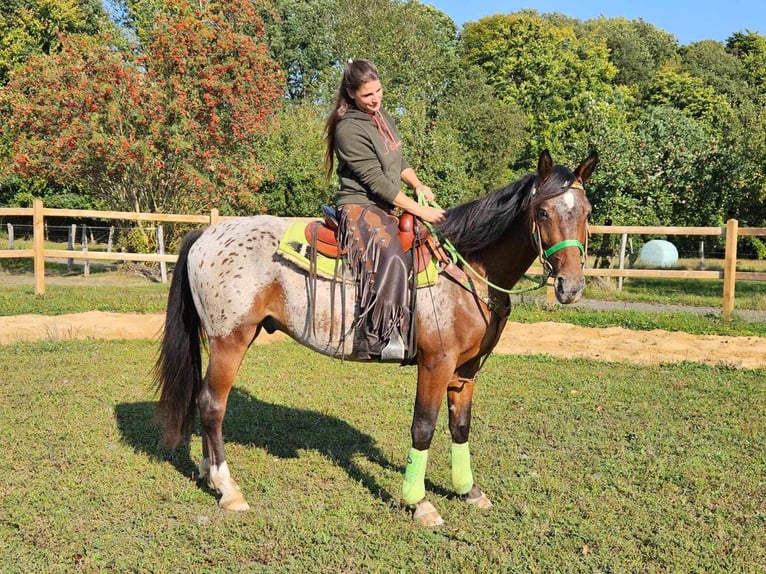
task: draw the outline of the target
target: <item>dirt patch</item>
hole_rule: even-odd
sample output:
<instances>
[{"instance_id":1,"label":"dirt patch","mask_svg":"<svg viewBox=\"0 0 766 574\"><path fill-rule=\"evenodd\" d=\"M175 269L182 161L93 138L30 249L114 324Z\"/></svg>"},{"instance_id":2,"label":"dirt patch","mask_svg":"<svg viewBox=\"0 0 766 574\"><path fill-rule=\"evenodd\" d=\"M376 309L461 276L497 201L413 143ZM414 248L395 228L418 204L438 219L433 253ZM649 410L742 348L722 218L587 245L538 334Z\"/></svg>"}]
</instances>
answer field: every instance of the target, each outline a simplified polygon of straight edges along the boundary
<instances>
[{"instance_id":1,"label":"dirt patch","mask_svg":"<svg viewBox=\"0 0 766 574\"><path fill-rule=\"evenodd\" d=\"M739 368L766 368L766 338L756 337L698 336L661 330L645 331L633 331L617 327L605 328L588 328L562 323L544 322L529 324L511 322L496 349L496 353L525 355L542 354L565 358L579 357L605 361L623 361L644 364L656 364L686 361L728 365ZM93 311L84 313L55 316L25 315L0 317L0 345L25 340L43 340L159 338L164 316L160 314L127 314ZM279 340L285 336L277 333L270 336L263 333L256 342L263 344Z\"/></svg>"}]
</instances>

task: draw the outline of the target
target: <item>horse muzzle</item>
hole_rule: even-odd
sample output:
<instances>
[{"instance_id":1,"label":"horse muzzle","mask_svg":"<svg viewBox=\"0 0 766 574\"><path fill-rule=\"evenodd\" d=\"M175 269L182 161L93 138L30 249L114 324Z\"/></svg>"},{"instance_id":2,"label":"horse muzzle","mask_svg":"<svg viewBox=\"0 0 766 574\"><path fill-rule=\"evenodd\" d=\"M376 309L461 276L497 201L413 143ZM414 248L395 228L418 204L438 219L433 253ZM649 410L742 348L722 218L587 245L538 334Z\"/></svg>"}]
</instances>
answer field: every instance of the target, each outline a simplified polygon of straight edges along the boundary
<instances>
[{"instance_id":1,"label":"horse muzzle","mask_svg":"<svg viewBox=\"0 0 766 574\"><path fill-rule=\"evenodd\" d=\"M585 284L585 277L580 273L571 275L563 274L556 276L554 283L554 290L557 301L564 305L575 303L581 299Z\"/></svg>"}]
</instances>

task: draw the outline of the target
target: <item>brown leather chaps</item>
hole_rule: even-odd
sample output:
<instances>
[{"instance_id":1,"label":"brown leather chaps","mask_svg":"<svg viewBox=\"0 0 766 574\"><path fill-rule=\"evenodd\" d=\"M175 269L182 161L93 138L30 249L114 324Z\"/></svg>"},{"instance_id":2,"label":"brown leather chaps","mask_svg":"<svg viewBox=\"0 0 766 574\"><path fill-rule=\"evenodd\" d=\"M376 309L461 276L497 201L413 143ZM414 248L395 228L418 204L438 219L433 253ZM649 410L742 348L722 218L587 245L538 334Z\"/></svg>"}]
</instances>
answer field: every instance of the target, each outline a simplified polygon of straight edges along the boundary
<instances>
[{"instance_id":1,"label":"brown leather chaps","mask_svg":"<svg viewBox=\"0 0 766 574\"><path fill-rule=\"evenodd\" d=\"M346 250L350 271L357 283L356 312L357 321L354 338L354 349L359 358L405 361L413 358L415 350L414 308L416 289L413 283L414 277L411 252L404 253L399 237L398 219L387 210L375 205L346 204L338 207L339 230L338 239L341 248Z\"/></svg>"}]
</instances>

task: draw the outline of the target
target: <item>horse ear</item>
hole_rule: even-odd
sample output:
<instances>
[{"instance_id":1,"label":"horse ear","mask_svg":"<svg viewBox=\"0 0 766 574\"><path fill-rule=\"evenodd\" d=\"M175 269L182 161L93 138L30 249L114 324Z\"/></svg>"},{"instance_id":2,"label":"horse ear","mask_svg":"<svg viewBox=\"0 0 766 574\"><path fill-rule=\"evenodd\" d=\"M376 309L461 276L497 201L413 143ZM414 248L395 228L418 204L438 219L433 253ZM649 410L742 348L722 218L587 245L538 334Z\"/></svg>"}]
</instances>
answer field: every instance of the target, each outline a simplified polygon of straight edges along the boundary
<instances>
[{"instance_id":1,"label":"horse ear","mask_svg":"<svg viewBox=\"0 0 766 574\"><path fill-rule=\"evenodd\" d=\"M599 161L599 157L597 152L593 151L574 171L577 180L584 184L589 180Z\"/></svg>"},{"instance_id":2,"label":"horse ear","mask_svg":"<svg viewBox=\"0 0 766 574\"><path fill-rule=\"evenodd\" d=\"M541 151L538 162L537 171L539 178L540 182L545 181L550 175L553 169L553 162L548 149Z\"/></svg>"}]
</instances>

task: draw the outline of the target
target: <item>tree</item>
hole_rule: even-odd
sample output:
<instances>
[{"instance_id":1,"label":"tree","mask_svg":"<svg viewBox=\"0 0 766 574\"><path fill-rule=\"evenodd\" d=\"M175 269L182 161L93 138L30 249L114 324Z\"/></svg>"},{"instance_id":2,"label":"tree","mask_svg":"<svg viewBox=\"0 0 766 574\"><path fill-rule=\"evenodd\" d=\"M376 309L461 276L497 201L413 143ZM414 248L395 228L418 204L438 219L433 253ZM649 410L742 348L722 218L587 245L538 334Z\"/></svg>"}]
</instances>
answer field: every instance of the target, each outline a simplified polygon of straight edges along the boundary
<instances>
[{"instance_id":1,"label":"tree","mask_svg":"<svg viewBox=\"0 0 766 574\"><path fill-rule=\"evenodd\" d=\"M762 97L766 96L766 36L755 33L749 32L745 33L737 32L728 39L726 44L727 50L736 56L742 63L745 69L745 77L748 82Z\"/></svg>"},{"instance_id":2,"label":"tree","mask_svg":"<svg viewBox=\"0 0 766 574\"><path fill-rule=\"evenodd\" d=\"M534 156L537 150L546 148L561 156L567 141L584 141L588 140L586 112L594 101L608 101L614 96L611 81L617 71L609 61L605 43L586 38L578 39L571 27L560 28L542 18L533 11L525 11L513 14L489 17L465 25L461 40L461 52L464 63L479 66L485 73L496 95L505 103L517 106L526 113L532 137L529 143L528 157Z\"/></svg>"},{"instance_id":3,"label":"tree","mask_svg":"<svg viewBox=\"0 0 766 574\"><path fill-rule=\"evenodd\" d=\"M249 0L231 0L208 3L198 10L185 0L167 0L156 22L147 51L139 56L114 49L108 38L63 37L61 54L32 57L12 79L0 102L7 130L13 172L23 176L38 174L60 184L82 184L116 210L167 211L217 206L226 212L247 211L259 206L256 195L265 171L254 152L281 97L282 75L259 39L263 25Z\"/></svg>"},{"instance_id":4,"label":"tree","mask_svg":"<svg viewBox=\"0 0 766 574\"><path fill-rule=\"evenodd\" d=\"M4 0L0 10L0 85L5 84L12 69L34 54L55 54L61 47L58 36L63 33L70 34L80 33L94 35L108 28L109 21L100 2L96 0Z\"/></svg>"},{"instance_id":5,"label":"tree","mask_svg":"<svg viewBox=\"0 0 766 574\"><path fill-rule=\"evenodd\" d=\"M333 204L334 182L326 181L324 173L324 142L323 138L324 120L323 109L310 102L295 102L285 106L275 118L275 126L261 145L259 152L269 175L261 185L259 196L260 211L283 216L319 216L321 204Z\"/></svg>"},{"instance_id":6,"label":"tree","mask_svg":"<svg viewBox=\"0 0 766 574\"><path fill-rule=\"evenodd\" d=\"M707 86L701 78L683 71L678 66L666 66L657 72L648 88L646 99L650 105L673 107L682 111L690 117L704 122L717 130L721 130L732 121L733 114L732 109L726 97L717 93L714 88Z\"/></svg>"},{"instance_id":7,"label":"tree","mask_svg":"<svg viewBox=\"0 0 766 574\"><path fill-rule=\"evenodd\" d=\"M594 145L601 151L601 161L589 191L594 207L594 220L603 222L609 220L615 224L630 225L669 225L712 226L721 225L730 215L735 198L736 180L732 164L732 156L704 126L673 108L655 106L647 108L633 123L614 121L601 112L592 114L593 125L592 129ZM623 129L614 129L621 124Z\"/></svg>"},{"instance_id":8,"label":"tree","mask_svg":"<svg viewBox=\"0 0 766 574\"><path fill-rule=\"evenodd\" d=\"M453 138L460 146L457 162L464 168L467 180L463 195L457 201L480 195L507 184L515 175L513 167L524 153L528 134L527 118L522 110L510 104L503 105L494 95L479 67L470 67L459 72L440 106L440 121L451 127L454 132Z\"/></svg>"},{"instance_id":9,"label":"tree","mask_svg":"<svg viewBox=\"0 0 766 574\"><path fill-rule=\"evenodd\" d=\"M678 61L678 41L671 35L642 20L629 20L625 18L610 18L600 17L583 23L584 34L604 40L609 50L609 59L618 70L614 80L618 84L635 88L638 94L642 94L658 70L666 65Z\"/></svg>"},{"instance_id":10,"label":"tree","mask_svg":"<svg viewBox=\"0 0 766 574\"><path fill-rule=\"evenodd\" d=\"M7 90L2 94L3 114L6 123L6 132L12 142L10 162L12 173L25 178L39 177L63 185L85 185L106 195L116 194L125 195L126 201L105 202L115 208L146 209L150 207L143 199L143 188L155 188L158 169L153 163L153 151L147 137L161 96L148 82L148 78L118 52L113 52L99 39L82 36L62 38L62 52L51 56L38 55L31 57L9 83ZM126 200L133 193L135 201Z\"/></svg>"},{"instance_id":11,"label":"tree","mask_svg":"<svg viewBox=\"0 0 766 574\"><path fill-rule=\"evenodd\" d=\"M337 71L340 61L335 46L336 21L339 13L344 8L335 0L274 0L272 10L264 10L264 17L266 25L266 39L272 55L286 74L287 84L286 89L287 97L291 100L301 100L330 102L337 84Z\"/></svg>"},{"instance_id":12,"label":"tree","mask_svg":"<svg viewBox=\"0 0 766 574\"><path fill-rule=\"evenodd\" d=\"M755 94L753 90L749 87L745 75L745 68L743 64L737 57L727 50L721 42L705 40L688 45L681 50L681 61L682 69L695 77L700 79L717 93L726 96L731 106L740 106L752 100Z\"/></svg>"}]
</instances>

